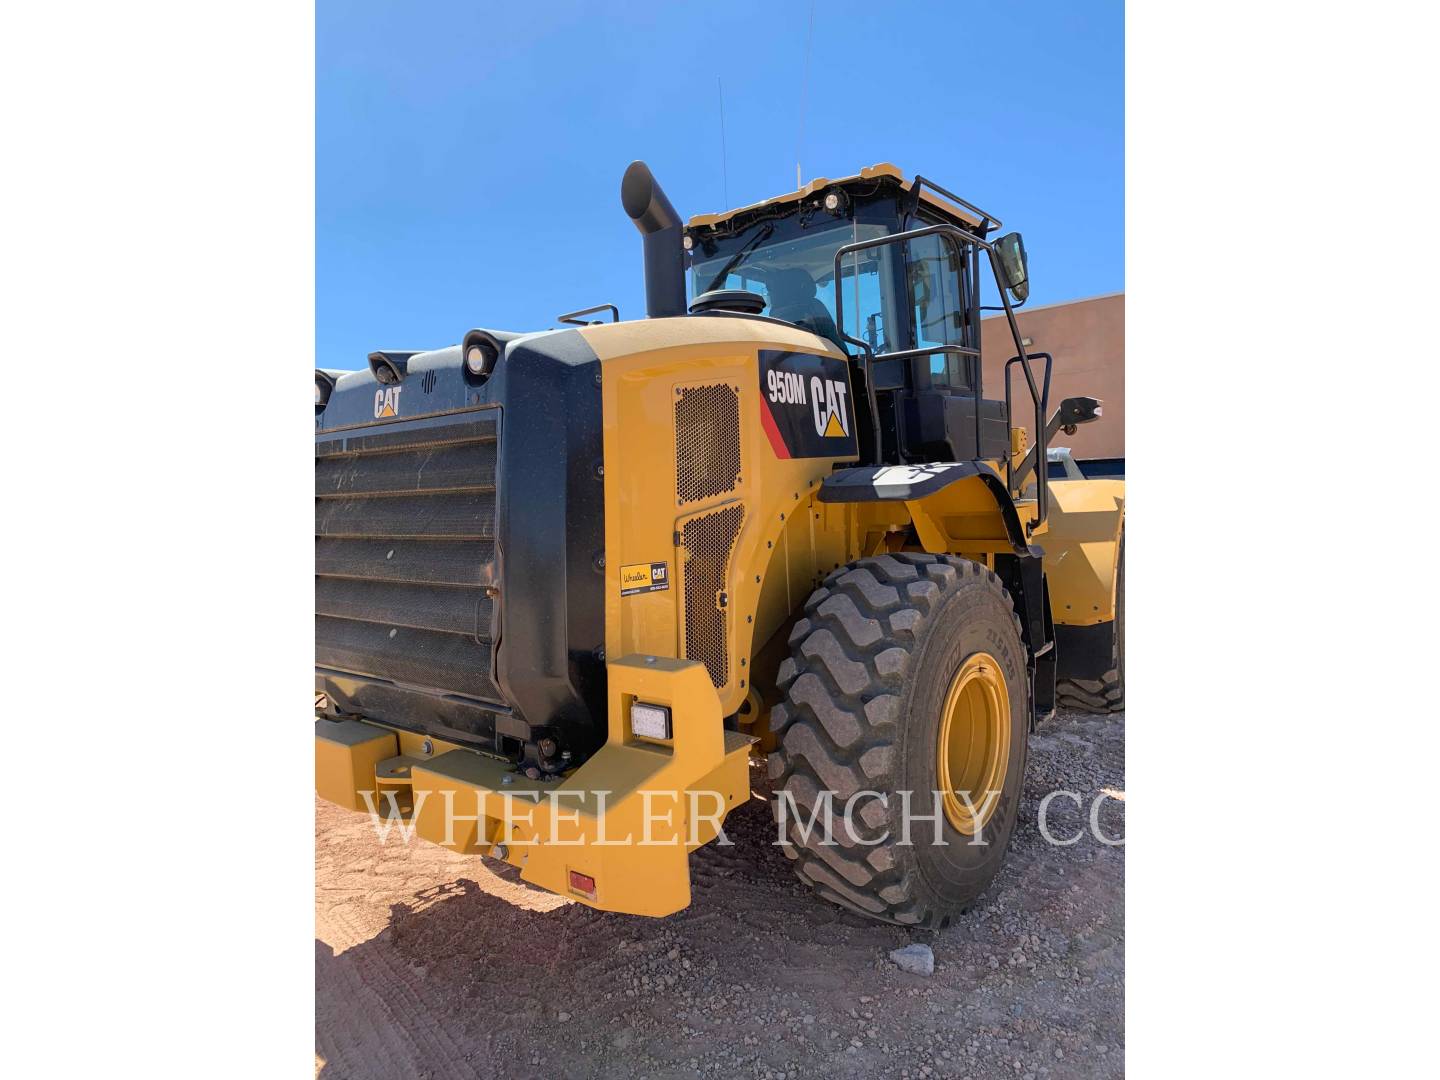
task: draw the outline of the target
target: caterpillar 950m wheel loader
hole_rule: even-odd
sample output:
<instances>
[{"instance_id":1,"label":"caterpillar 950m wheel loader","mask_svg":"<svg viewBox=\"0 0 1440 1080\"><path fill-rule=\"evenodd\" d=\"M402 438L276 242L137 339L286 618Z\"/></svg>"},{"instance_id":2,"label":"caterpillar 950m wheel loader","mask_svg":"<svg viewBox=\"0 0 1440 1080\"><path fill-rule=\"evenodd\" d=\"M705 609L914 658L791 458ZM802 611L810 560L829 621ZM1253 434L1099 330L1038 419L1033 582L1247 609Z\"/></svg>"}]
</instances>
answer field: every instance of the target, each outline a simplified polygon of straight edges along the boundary
<instances>
[{"instance_id":1,"label":"caterpillar 950m wheel loader","mask_svg":"<svg viewBox=\"0 0 1440 1080\"><path fill-rule=\"evenodd\" d=\"M643 235L647 319L623 322L609 305L560 317L566 328L528 333L475 328L448 349L374 352L361 372L317 372L316 535L317 791L342 806L401 813L421 838L512 863L525 880L604 910L663 916L690 903L689 852L721 834L724 815L751 797L750 758L768 755L781 841L799 876L826 899L879 919L921 926L943 925L996 875L1017 816L1029 732L1053 711L1057 680L1102 681L1121 669L1117 596L1125 498L1120 481L1046 482L1047 440L1101 414L1094 398L1048 403L1050 356L1024 350L1013 310L1029 292L1024 244L995 218L925 179L884 164L724 214L681 220L642 162L624 174L621 202ZM1000 387L981 387L981 274L994 275L1015 347Z\"/></svg>"}]
</instances>

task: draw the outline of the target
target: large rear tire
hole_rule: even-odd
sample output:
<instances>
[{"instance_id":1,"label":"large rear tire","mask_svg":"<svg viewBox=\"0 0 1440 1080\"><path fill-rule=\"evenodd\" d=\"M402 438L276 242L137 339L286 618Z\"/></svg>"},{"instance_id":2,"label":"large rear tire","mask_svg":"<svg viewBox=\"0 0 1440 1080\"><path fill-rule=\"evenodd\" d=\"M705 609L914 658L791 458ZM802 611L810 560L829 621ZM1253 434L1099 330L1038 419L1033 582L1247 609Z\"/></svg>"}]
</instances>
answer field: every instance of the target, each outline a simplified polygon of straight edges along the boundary
<instances>
[{"instance_id":1,"label":"large rear tire","mask_svg":"<svg viewBox=\"0 0 1440 1080\"><path fill-rule=\"evenodd\" d=\"M1098 714L1113 714L1123 712L1125 708L1124 675L1124 533L1122 528L1117 559L1115 618L1113 625L1111 659L1110 667L1096 678L1069 677L1057 680L1057 704L1062 708Z\"/></svg>"},{"instance_id":2,"label":"large rear tire","mask_svg":"<svg viewBox=\"0 0 1440 1080\"><path fill-rule=\"evenodd\" d=\"M878 920L929 928L943 927L986 889L998 871L1016 821L1023 783L1030 708L1025 647L1011 600L996 574L968 559L897 552L860 560L830 574L810 598L789 639L793 654L778 669L783 700L770 713L779 742L768 763L775 793L773 808L785 827L785 850L801 880L827 900ZM906 844L903 792L911 792L911 843ZM953 786L970 795L970 803L940 793ZM853 834L845 828L844 806L863 792L851 805ZM939 821L913 819L938 813ZM816 813L814 829L802 827ZM834 843L825 844L826 824Z\"/></svg>"}]
</instances>

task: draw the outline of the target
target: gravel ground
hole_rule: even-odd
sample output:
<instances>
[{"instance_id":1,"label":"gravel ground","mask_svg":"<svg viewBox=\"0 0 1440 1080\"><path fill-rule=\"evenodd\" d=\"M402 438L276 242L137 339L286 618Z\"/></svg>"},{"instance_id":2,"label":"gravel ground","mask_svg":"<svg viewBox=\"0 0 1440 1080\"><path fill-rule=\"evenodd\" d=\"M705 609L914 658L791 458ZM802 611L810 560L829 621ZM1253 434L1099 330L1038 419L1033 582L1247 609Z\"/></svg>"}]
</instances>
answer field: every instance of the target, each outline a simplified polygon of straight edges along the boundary
<instances>
[{"instance_id":1,"label":"gravel ground","mask_svg":"<svg viewBox=\"0 0 1440 1080\"><path fill-rule=\"evenodd\" d=\"M1100 830L1112 839L1124 834L1124 720L1063 713L1032 738L1025 802L1004 871L970 913L942 932L926 933L867 922L812 896L795 878L774 841L763 768L752 769L757 797L726 820L733 847L707 846L692 857L693 903L663 921L602 913L529 887L508 867L421 844L381 843L364 816L317 802L317 1073L327 1080L369 1077L810 1077L1083 1077L1123 1075L1124 847L1103 845L1088 829L1091 805L1101 792ZM887 954L914 941L929 944L936 959L932 977L901 972ZM1082 803L1056 798L1047 812L1052 837L1081 839L1066 847L1046 843L1037 826L1041 799L1055 788L1079 793Z\"/></svg>"}]
</instances>

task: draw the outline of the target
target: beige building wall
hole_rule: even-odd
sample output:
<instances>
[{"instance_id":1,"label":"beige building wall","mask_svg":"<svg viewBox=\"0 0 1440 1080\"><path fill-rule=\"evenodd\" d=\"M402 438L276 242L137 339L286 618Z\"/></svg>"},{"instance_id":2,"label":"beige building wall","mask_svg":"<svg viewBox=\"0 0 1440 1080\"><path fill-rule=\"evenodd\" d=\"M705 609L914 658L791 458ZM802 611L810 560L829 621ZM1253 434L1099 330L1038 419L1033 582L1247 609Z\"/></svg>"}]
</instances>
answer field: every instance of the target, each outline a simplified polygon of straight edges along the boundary
<instances>
[{"instance_id":1,"label":"beige building wall","mask_svg":"<svg viewBox=\"0 0 1440 1080\"><path fill-rule=\"evenodd\" d=\"M1050 396L1051 413L1064 397L1091 396L1103 400L1102 418L1078 429L1074 437L1059 433L1052 444L1071 448L1076 458L1124 458L1124 293L1109 295L1034 308L1021 308L1016 314L1021 337L1030 339L1027 352L1048 351L1054 358ZM1004 397L1004 365L1016 350L1002 312L982 320L984 396L996 399ZM1033 410L1019 367L1012 371L1013 422L1028 429L1034 442Z\"/></svg>"}]
</instances>

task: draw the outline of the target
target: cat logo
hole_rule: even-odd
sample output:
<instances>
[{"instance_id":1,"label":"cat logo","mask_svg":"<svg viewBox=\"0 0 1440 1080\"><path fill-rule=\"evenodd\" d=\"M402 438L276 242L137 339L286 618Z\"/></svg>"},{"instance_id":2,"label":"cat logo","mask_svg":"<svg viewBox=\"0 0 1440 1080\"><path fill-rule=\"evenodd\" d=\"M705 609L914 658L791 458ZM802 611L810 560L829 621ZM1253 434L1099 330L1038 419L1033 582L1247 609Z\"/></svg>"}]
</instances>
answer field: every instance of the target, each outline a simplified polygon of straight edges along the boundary
<instances>
[{"instance_id":1,"label":"cat logo","mask_svg":"<svg viewBox=\"0 0 1440 1080\"><path fill-rule=\"evenodd\" d=\"M813 417L817 434L824 438L844 438L849 435L848 416L845 406L845 399L849 388L842 380L823 379L815 375L810 381Z\"/></svg>"},{"instance_id":2,"label":"cat logo","mask_svg":"<svg viewBox=\"0 0 1440 1080\"><path fill-rule=\"evenodd\" d=\"M392 387L377 389L375 393L374 404L374 415L377 419L397 416L399 401L403 386L392 386Z\"/></svg>"},{"instance_id":3,"label":"cat logo","mask_svg":"<svg viewBox=\"0 0 1440 1080\"><path fill-rule=\"evenodd\" d=\"M778 459L807 458L843 459L857 455L854 413L847 360L838 357L764 349L759 351L761 427Z\"/></svg>"}]
</instances>

